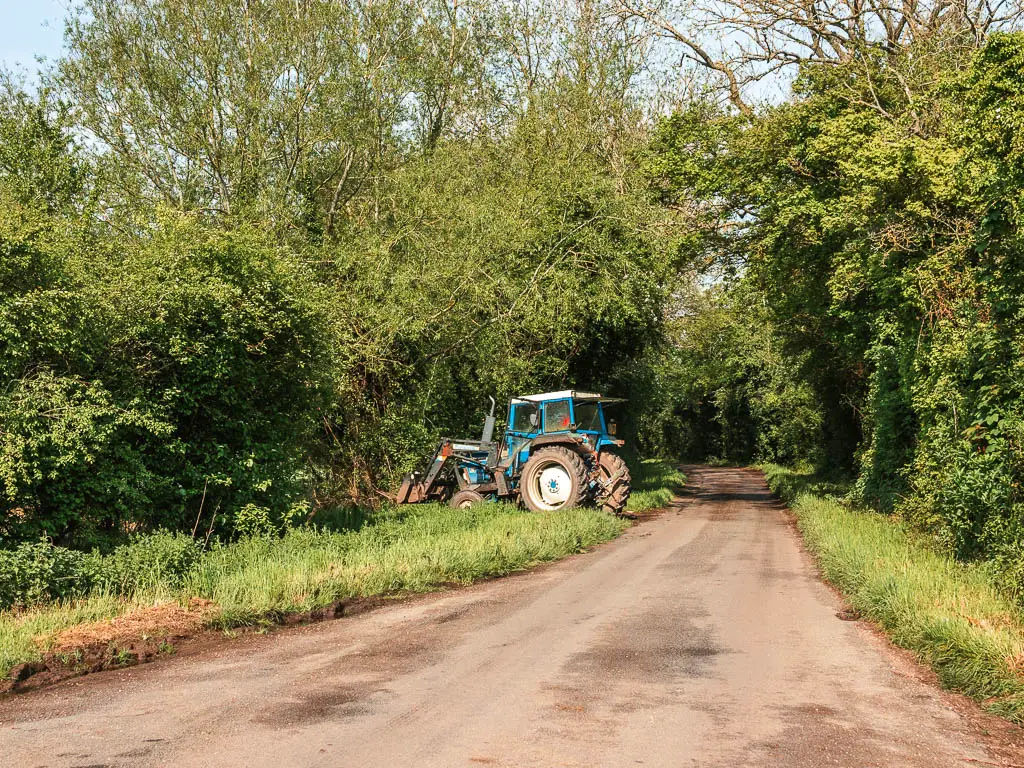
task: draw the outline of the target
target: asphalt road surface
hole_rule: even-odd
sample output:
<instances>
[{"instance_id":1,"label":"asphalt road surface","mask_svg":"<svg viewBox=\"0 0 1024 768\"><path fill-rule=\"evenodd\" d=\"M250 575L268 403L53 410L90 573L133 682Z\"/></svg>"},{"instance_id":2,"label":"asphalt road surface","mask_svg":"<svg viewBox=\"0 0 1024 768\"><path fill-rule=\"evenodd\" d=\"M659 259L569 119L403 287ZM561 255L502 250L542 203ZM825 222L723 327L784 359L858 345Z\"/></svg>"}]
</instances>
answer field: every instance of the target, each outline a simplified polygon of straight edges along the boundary
<instances>
[{"instance_id":1,"label":"asphalt road surface","mask_svg":"<svg viewBox=\"0 0 1024 768\"><path fill-rule=\"evenodd\" d=\"M784 510L752 470L690 468L696 490L655 519L643 522L609 545L534 572L396 604L340 620L233 641L195 655L87 677L0 700L0 766L309 766L367 768L490 766L914 766L1010 765L987 748L982 727L861 622L841 620L838 599L819 581Z\"/></svg>"}]
</instances>

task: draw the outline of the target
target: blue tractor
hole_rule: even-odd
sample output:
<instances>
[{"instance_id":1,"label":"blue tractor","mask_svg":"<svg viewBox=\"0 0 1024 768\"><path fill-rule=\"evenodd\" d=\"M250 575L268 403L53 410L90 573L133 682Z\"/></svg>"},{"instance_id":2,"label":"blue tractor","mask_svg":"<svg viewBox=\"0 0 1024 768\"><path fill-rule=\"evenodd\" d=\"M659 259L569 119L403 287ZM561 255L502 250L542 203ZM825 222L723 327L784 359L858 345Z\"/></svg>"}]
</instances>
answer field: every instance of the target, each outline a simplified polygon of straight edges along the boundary
<instances>
[{"instance_id":1,"label":"blue tractor","mask_svg":"<svg viewBox=\"0 0 1024 768\"><path fill-rule=\"evenodd\" d=\"M507 428L502 439L494 440L496 419L494 398L480 441L443 438L424 471L407 474L395 498L397 503L446 502L459 509L486 500L518 501L533 511L554 511L582 505L596 505L614 514L623 514L630 493L631 479L628 467L618 451L624 443L615 437L616 425L606 415L605 406L622 400L571 390L513 398L509 405Z\"/></svg>"}]
</instances>

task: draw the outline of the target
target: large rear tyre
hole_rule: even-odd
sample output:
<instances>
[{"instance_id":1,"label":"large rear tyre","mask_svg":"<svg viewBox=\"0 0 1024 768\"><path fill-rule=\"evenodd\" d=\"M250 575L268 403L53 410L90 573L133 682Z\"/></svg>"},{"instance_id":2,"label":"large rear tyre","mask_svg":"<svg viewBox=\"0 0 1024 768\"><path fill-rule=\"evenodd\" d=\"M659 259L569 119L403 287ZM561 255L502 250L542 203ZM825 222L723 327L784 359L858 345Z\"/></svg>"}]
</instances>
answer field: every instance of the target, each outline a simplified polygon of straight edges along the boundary
<instances>
[{"instance_id":1,"label":"large rear tyre","mask_svg":"<svg viewBox=\"0 0 1024 768\"><path fill-rule=\"evenodd\" d=\"M613 514L620 515L624 513L631 491L631 477L628 466L622 457L617 454L605 451L599 455L598 470L599 482L605 487L597 500L603 510Z\"/></svg>"},{"instance_id":2,"label":"large rear tyre","mask_svg":"<svg viewBox=\"0 0 1024 768\"><path fill-rule=\"evenodd\" d=\"M448 502L449 506L455 509L467 509L485 500L483 495L476 491L472 490L460 490L454 494Z\"/></svg>"},{"instance_id":3,"label":"large rear tyre","mask_svg":"<svg viewBox=\"0 0 1024 768\"><path fill-rule=\"evenodd\" d=\"M579 506L584 502L587 491L587 468L582 458L572 450L558 445L538 450L527 462L522 472L520 488L523 501L530 510L538 512L550 512Z\"/></svg>"}]
</instances>

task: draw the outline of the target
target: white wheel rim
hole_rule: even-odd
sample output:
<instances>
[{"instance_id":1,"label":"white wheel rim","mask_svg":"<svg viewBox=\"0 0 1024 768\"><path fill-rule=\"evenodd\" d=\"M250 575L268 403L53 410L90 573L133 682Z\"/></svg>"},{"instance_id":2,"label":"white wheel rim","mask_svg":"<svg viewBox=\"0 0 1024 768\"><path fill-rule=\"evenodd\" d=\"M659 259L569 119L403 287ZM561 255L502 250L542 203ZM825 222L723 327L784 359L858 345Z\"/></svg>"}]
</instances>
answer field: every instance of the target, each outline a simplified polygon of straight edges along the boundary
<instances>
[{"instance_id":1,"label":"white wheel rim","mask_svg":"<svg viewBox=\"0 0 1024 768\"><path fill-rule=\"evenodd\" d=\"M458 505L458 509L467 509L472 507L475 501L469 500L464 500Z\"/></svg>"},{"instance_id":2,"label":"white wheel rim","mask_svg":"<svg viewBox=\"0 0 1024 768\"><path fill-rule=\"evenodd\" d=\"M557 509L565 505L571 497L572 485L572 479L568 472L558 463L552 462L541 466L534 476L534 497L543 508L551 510Z\"/></svg>"}]
</instances>

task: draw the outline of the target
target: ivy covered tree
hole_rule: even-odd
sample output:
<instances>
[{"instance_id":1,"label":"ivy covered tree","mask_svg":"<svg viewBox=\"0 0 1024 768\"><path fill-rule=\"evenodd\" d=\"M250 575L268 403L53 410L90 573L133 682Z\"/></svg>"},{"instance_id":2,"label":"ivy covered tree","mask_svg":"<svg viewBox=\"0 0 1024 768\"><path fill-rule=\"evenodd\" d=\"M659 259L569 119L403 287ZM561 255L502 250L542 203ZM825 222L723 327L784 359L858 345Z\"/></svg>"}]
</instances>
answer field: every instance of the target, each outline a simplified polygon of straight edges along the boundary
<instances>
[{"instance_id":1,"label":"ivy covered tree","mask_svg":"<svg viewBox=\"0 0 1024 768\"><path fill-rule=\"evenodd\" d=\"M661 204L688 215L697 232L683 245L701 262L723 272L731 294L758 297L768 315L751 314L752 332L764 321L783 345L797 379L810 386L822 416L820 466L855 472L855 498L883 510L899 512L929 531L960 557L994 557L1011 576L1010 585L1024 585L1021 487L1021 348L1022 275L1019 203L1023 36L1019 32L941 45L923 41L931 71L878 59L871 71L804 62L790 100L753 115L700 106L662 121L644 163ZM750 354L734 339L724 357L739 364ZM742 377L727 384L733 401L748 384ZM916 79L912 99L899 84L903 77ZM717 414L714 428L723 429L729 419Z\"/></svg>"}]
</instances>

